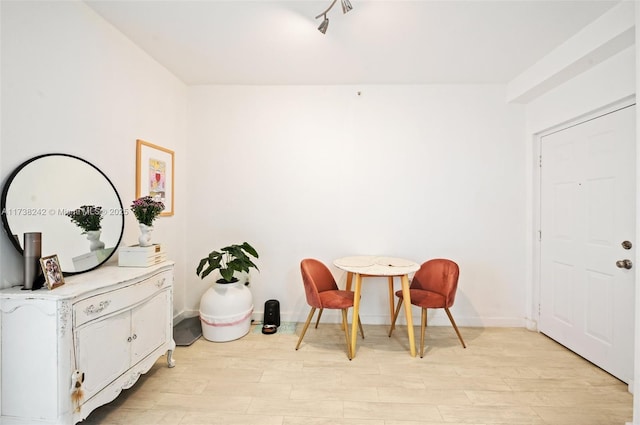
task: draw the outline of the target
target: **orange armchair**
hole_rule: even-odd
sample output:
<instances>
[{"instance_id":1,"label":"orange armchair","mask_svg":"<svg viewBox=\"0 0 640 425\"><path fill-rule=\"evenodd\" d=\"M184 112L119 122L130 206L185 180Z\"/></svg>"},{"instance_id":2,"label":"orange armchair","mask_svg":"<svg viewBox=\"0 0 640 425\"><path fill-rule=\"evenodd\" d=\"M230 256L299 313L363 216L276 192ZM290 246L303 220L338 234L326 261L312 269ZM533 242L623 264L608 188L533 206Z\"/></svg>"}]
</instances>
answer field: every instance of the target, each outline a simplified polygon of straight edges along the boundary
<instances>
[{"instance_id":1,"label":"orange armchair","mask_svg":"<svg viewBox=\"0 0 640 425\"><path fill-rule=\"evenodd\" d=\"M467 348L449 309L454 303L457 289L459 274L459 266L454 262L447 259L432 259L422 264L419 270L415 273L410 286L410 292L411 304L421 307L421 323L420 358L424 356L424 342L427 323L427 309L443 308L447 315L463 347ZM389 337L392 333L403 301L402 291L398 291L394 294L399 298L392 321Z\"/></svg>"},{"instance_id":2,"label":"orange armchair","mask_svg":"<svg viewBox=\"0 0 640 425\"><path fill-rule=\"evenodd\" d=\"M315 328L317 328L323 309L340 309L342 312L342 324L344 329L347 348L348 359L352 360L352 352L350 342L347 320L347 309L354 306L354 291L339 290L334 278L329 269L320 261L313 259L303 259L300 265L307 302L311 308L295 349L298 350L310 323L316 310L320 308ZM362 327L358 317L361 335L364 338Z\"/></svg>"}]
</instances>

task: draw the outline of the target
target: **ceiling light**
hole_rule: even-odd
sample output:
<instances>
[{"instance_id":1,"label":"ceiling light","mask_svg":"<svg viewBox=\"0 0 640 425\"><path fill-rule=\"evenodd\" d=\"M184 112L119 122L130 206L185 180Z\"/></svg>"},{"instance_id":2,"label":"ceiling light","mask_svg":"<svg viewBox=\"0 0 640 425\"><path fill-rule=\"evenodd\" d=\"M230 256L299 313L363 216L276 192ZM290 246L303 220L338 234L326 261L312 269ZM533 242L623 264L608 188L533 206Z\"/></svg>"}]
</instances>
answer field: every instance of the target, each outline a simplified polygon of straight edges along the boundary
<instances>
[{"instance_id":1,"label":"ceiling light","mask_svg":"<svg viewBox=\"0 0 640 425\"><path fill-rule=\"evenodd\" d=\"M342 9L344 14L345 14L351 10L353 9L353 8L349 0L341 0Z\"/></svg>"},{"instance_id":2,"label":"ceiling light","mask_svg":"<svg viewBox=\"0 0 640 425\"><path fill-rule=\"evenodd\" d=\"M318 29L321 33L325 34L329 24L329 20L326 14L330 11L337 1L338 0L333 0L329 7L324 11L314 18L317 19L321 17L324 18ZM341 0L342 9L345 14L354 8L351 6L350 0Z\"/></svg>"},{"instance_id":3,"label":"ceiling light","mask_svg":"<svg viewBox=\"0 0 640 425\"><path fill-rule=\"evenodd\" d=\"M323 20L318 28L318 29L321 33L325 34L329 24L329 19L328 19L325 14Z\"/></svg>"}]
</instances>

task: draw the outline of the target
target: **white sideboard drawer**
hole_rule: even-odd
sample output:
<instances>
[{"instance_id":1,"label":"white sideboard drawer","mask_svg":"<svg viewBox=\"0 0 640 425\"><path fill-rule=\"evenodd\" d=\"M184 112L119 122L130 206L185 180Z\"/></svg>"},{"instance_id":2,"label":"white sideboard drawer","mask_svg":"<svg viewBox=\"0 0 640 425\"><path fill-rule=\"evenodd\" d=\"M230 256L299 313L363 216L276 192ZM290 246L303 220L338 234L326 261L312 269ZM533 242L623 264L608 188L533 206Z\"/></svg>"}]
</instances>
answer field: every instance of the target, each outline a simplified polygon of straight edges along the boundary
<instances>
[{"instance_id":1,"label":"white sideboard drawer","mask_svg":"<svg viewBox=\"0 0 640 425\"><path fill-rule=\"evenodd\" d=\"M172 283L172 271L164 271L159 273L127 287L87 298L74 304L73 309L73 314L74 326L77 327L100 317L111 314L130 307L147 299L162 289L171 287Z\"/></svg>"}]
</instances>

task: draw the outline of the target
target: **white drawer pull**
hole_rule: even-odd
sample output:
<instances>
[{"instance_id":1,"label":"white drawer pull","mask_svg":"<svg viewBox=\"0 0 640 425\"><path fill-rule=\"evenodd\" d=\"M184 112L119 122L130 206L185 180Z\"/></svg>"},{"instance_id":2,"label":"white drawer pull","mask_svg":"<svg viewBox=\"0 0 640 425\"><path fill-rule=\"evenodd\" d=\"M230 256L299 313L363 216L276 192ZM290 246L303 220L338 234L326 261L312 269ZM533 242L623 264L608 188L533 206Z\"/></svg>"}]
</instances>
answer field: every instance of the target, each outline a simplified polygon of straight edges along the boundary
<instances>
[{"instance_id":1,"label":"white drawer pull","mask_svg":"<svg viewBox=\"0 0 640 425\"><path fill-rule=\"evenodd\" d=\"M110 300L105 300L107 301L102 301L98 304L98 308L94 305L93 304L85 308L84 312L88 315L101 313L101 312L109 306L111 302Z\"/></svg>"},{"instance_id":2,"label":"white drawer pull","mask_svg":"<svg viewBox=\"0 0 640 425\"><path fill-rule=\"evenodd\" d=\"M164 277L162 278L157 281L156 280L156 285L158 288L162 287L165 283L166 282L166 278Z\"/></svg>"}]
</instances>

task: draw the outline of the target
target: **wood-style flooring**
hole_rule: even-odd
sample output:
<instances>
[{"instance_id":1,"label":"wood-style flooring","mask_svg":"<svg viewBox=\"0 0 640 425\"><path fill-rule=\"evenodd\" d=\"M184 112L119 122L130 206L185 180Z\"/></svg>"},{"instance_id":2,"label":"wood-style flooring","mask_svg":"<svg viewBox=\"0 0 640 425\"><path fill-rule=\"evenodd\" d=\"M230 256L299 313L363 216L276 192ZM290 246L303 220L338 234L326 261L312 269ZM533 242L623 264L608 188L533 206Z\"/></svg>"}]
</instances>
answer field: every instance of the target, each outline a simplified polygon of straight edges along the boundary
<instances>
[{"instance_id":1,"label":"wood-style flooring","mask_svg":"<svg viewBox=\"0 0 640 425\"><path fill-rule=\"evenodd\" d=\"M625 384L543 335L520 328L460 328L468 348L463 349L451 327L429 327L424 358L409 356L406 327L400 325L389 339L387 326L364 325L365 339L358 337L357 356L350 362L347 357L344 337L339 324L321 323L318 329L310 327L298 352L294 349L302 324L298 324L296 334L264 335L253 331L239 340L223 343L210 342L202 338L189 347L177 347L174 356L177 366L169 370L164 356L131 389L123 391L113 402L94 411L83 424L162 425L455 425L522 424L545 425L622 425L632 420L632 397ZM419 326L415 335L419 341Z\"/></svg>"}]
</instances>

